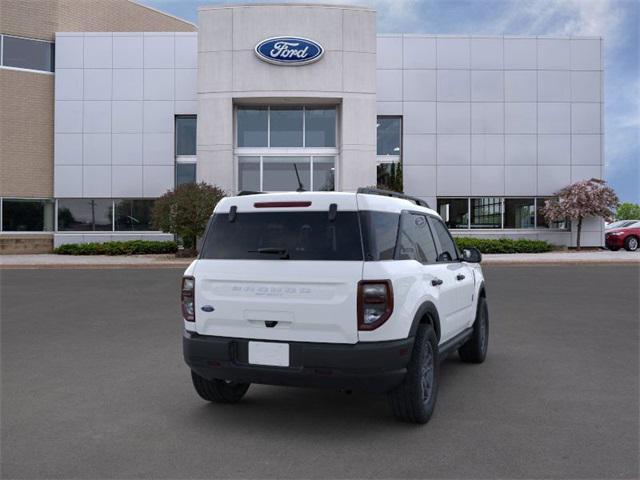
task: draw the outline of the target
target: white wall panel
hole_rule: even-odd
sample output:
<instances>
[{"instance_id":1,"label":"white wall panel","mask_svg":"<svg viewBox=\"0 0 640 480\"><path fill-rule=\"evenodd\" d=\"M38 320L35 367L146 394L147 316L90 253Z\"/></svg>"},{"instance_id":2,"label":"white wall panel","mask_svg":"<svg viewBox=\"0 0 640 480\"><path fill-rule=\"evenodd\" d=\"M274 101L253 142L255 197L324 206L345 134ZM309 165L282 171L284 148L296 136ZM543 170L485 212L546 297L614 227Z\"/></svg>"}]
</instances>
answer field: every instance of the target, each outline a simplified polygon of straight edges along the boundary
<instances>
[{"instance_id":1,"label":"white wall panel","mask_svg":"<svg viewBox=\"0 0 640 480\"><path fill-rule=\"evenodd\" d=\"M108 69L112 68L112 37L110 33L108 36L99 36L85 35L84 44L84 68L103 68Z\"/></svg>"},{"instance_id":2,"label":"white wall panel","mask_svg":"<svg viewBox=\"0 0 640 480\"><path fill-rule=\"evenodd\" d=\"M402 101L403 97L403 74L402 70L383 70L379 69L376 73L377 97L377 101Z\"/></svg>"},{"instance_id":3,"label":"white wall panel","mask_svg":"<svg viewBox=\"0 0 640 480\"><path fill-rule=\"evenodd\" d=\"M470 104L465 102L439 102L437 105L437 133L441 134L466 133L470 133L471 129L471 119Z\"/></svg>"},{"instance_id":4,"label":"white wall panel","mask_svg":"<svg viewBox=\"0 0 640 480\"><path fill-rule=\"evenodd\" d=\"M431 165L427 166L421 165L407 165L403 170L404 186L404 190L407 194L421 197L432 196L436 194L436 165Z\"/></svg>"},{"instance_id":5,"label":"white wall panel","mask_svg":"<svg viewBox=\"0 0 640 480\"><path fill-rule=\"evenodd\" d=\"M145 34L143 40L143 62L144 68L174 68L174 35L153 36Z\"/></svg>"},{"instance_id":6,"label":"white wall panel","mask_svg":"<svg viewBox=\"0 0 640 480\"><path fill-rule=\"evenodd\" d=\"M83 196L86 198L111 198L111 167L107 165L86 165L83 169Z\"/></svg>"},{"instance_id":7,"label":"white wall panel","mask_svg":"<svg viewBox=\"0 0 640 480\"><path fill-rule=\"evenodd\" d=\"M75 133L63 134L55 133L54 150L55 165L82 165L82 159L83 137L81 133Z\"/></svg>"},{"instance_id":8,"label":"white wall panel","mask_svg":"<svg viewBox=\"0 0 640 480\"><path fill-rule=\"evenodd\" d=\"M143 162L143 137L142 133L112 133L112 165L141 165Z\"/></svg>"},{"instance_id":9,"label":"white wall panel","mask_svg":"<svg viewBox=\"0 0 640 480\"><path fill-rule=\"evenodd\" d=\"M601 102L601 72L595 72L573 71L571 74L571 100L574 102Z\"/></svg>"},{"instance_id":10,"label":"white wall panel","mask_svg":"<svg viewBox=\"0 0 640 480\"><path fill-rule=\"evenodd\" d=\"M174 168L173 164L168 166L143 166L143 196L152 198L161 196L168 190L173 189L174 183Z\"/></svg>"},{"instance_id":11,"label":"white wall panel","mask_svg":"<svg viewBox=\"0 0 640 480\"><path fill-rule=\"evenodd\" d=\"M428 134L405 134L403 137L403 141L402 145L403 149L402 156L403 165L432 165L436 164L436 135Z\"/></svg>"},{"instance_id":12,"label":"white wall panel","mask_svg":"<svg viewBox=\"0 0 640 480\"><path fill-rule=\"evenodd\" d=\"M188 69L175 69L175 92L174 94L175 100L188 101L197 101L197 69Z\"/></svg>"},{"instance_id":13,"label":"white wall panel","mask_svg":"<svg viewBox=\"0 0 640 480\"><path fill-rule=\"evenodd\" d=\"M504 64L503 59L503 40L500 36L496 38L471 38L471 69L502 69Z\"/></svg>"},{"instance_id":14,"label":"white wall panel","mask_svg":"<svg viewBox=\"0 0 640 480\"><path fill-rule=\"evenodd\" d=\"M570 170L571 170L570 166L548 166L539 166L537 171L538 175L538 195L543 196L552 195L569 184L571 180Z\"/></svg>"},{"instance_id":15,"label":"white wall panel","mask_svg":"<svg viewBox=\"0 0 640 480\"><path fill-rule=\"evenodd\" d=\"M601 52L601 39L571 39L571 68L574 70L600 70L602 67Z\"/></svg>"},{"instance_id":16,"label":"white wall panel","mask_svg":"<svg viewBox=\"0 0 640 480\"><path fill-rule=\"evenodd\" d=\"M112 133L138 133L143 131L143 101L115 101L111 103L113 107L112 116Z\"/></svg>"},{"instance_id":17,"label":"white wall panel","mask_svg":"<svg viewBox=\"0 0 640 480\"><path fill-rule=\"evenodd\" d=\"M144 100L172 100L174 97L174 69L154 69L146 68L143 75L144 79L143 94Z\"/></svg>"},{"instance_id":18,"label":"white wall panel","mask_svg":"<svg viewBox=\"0 0 640 480\"><path fill-rule=\"evenodd\" d=\"M173 102L167 101L144 101L144 124L143 131L146 133L170 133L174 131Z\"/></svg>"},{"instance_id":19,"label":"white wall panel","mask_svg":"<svg viewBox=\"0 0 640 480\"><path fill-rule=\"evenodd\" d=\"M601 150L601 135L572 135L571 163L575 165L602 165Z\"/></svg>"},{"instance_id":20,"label":"white wall panel","mask_svg":"<svg viewBox=\"0 0 640 480\"><path fill-rule=\"evenodd\" d=\"M378 69L401 69L403 60L403 40L401 36L379 36L377 39L377 50L376 54L377 66Z\"/></svg>"},{"instance_id":21,"label":"white wall panel","mask_svg":"<svg viewBox=\"0 0 640 480\"><path fill-rule=\"evenodd\" d=\"M110 69L84 69L84 100L111 100L112 96L112 74Z\"/></svg>"},{"instance_id":22,"label":"white wall panel","mask_svg":"<svg viewBox=\"0 0 640 480\"><path fill-rule=\"evenodd\" d=\"M180 69L184 68L193 69L197 68L197 43L198 41L196 33L176 33L175 38L175 68Z\"/></svg>"},{"instance_id":23,"label":"white wall panel","mask_svg":"<svg viewBox=\"0 0 640 480\"><path fill-rule=\"evenodd\" d=\"M436 68L436 41L435 37L416 37L405 35L403 45L403 67L406 69L432 69Z\"/></svg>"},{"instance_id":24,"label":"white wall panel","mask_svg":"<svg viewBox=\"0 0 640 480\"><path fill-rule=\"evenodd\" d=\"M435 70L403 70L403 95L405 101L436 101L436 74Z\"/></svg>"},{"instance_id":25,"label":"white wall panel","mask_svg":"<svg viewBox=\"0 0 640 480\"><path fill-rule=\"evenodd\" d=\"M175 161L174 134L172 133L145 133L143 136L143 163L146 165L173 165Z\"/></svg>"},{"instance_id":26,"label":"white wall panel","mask_svg":"<svg viewBox=\"0 0 640 480\"><path fill-rule=\"evenodd\" d=\"M141 33L134 36L123 36L113 35L113 68L143 68L143 36Z\"/></svg>"},{"instance_id":27,"label":"white wall panel","mask_svg":"<svg viewBox=\"0 0 640 480\"><path fill-rule=\"evenodd\" d=\"M536 103L505 103L505 133L522 134L533 134L537 133L537 107Z\"/></svg>"},{"instance_id":28,"label":"white wall panel","mask_svg":"<svg viewBox=\"0 0 640 480\"><path fill-rule=\"evenodd\" d=\"M111 129L111 101L83 101L83 133L110 133Z\"/></svg>"},{"instance_id":29,"label":"white wall panel","mask_svg":"<svg viewBox=\"0 0 640 480\"><path fill-rule=\"evenodd\" d=\"M112 96L113 100L143 100L143 69L113 69L113 92Z\"/></svg>"},{"instance_id":30,"label":"white wall panel","mask_svg":"<svg viewBox=\"0 0 640 480\"><path fill-rule=\"evenodd\" d=\"M471 121L472 133L499 134L504 133L504 104L495 102L489 103L473 102L475 103L471 103Z\"/></svg>"},{"instance_id":31,"label":"white wall panel","mask_svg":"<svg viewBox=\"0 0 640 480\"><path fill-rule=\"evenodd\" d=\"M471 71L471 101L504 101L504 76L503 71L490 71L481 70L479 71Z\"/></svg>"},{"instance_id":32,"label":"white wall panel","mask_svg":"<svg viewBox=\"0 0 640 480\"><path fill-rule=\"evenodd\" d=\"M570 133L571 127L571 123L570 104L568 103L552 102L554 103L538 103L538 134L565 134Z\"/></svg>"},{"instance_id":33,"label":"white wall panel","mask_svg":"<svg viewBox=\"0 0 640 480\"><path fill-rule=\"evenodd\" d=\"M403 106L404 118L403 129L407 134L422 133L436 133L436 102L405 102Z\"/></svg>"},{"instance_id":34,"label":"white wall panel","mask_svg":"<svg viewBox=\"0 0 640 480\"><path fill-rule=\"evenodd\" d=\"M507 165L505 168L505 195L518 196L524 196L529 195L533 196L537 195L537 168L533 165Z\"/></svg>"},{"instance_id":35,"label":"white wall panel","mask_svg":"<svg viewBox=\"0 0 640 480\"><path fill-rule=\"evenodd\" d=\"M65 198L82 197L82 176L83 166L56 165L54 169L54 195L59 198Z\"/></svg>"},{"instance_id":36,"label":"white wall panel","mask_svg":"<svg viewBox=\"0 0 640 480\"><path fill-rule=\"evenodd\" d=\"M55 122L54 131L57 133L82 133L83 111L83 101L60 101L56 100L55 107L54 124Z\"/></svg>"},{"instance_id":37,"label":"white wall panel","mask_svg":"<svg viewBox=\"0 0 640 480\"><path fill-rule=\"evenodd\" d=\"M536 39L532 38L504 38L504 46L505 68L508 69L537 69L537 48Z\"/></svg>"},{"instance_id":38,"label":"white wall panel","mask_svg":"<svg viewBox=\"0 0 640 480\"><path fill-rule=\"evenodd\" d=\"M538 71L538 100L543 102L564 101L570 101L570 71Z\"/></svg>"},{"instance_id":39,"label":"white wall panel","mask_svg":"<svg viewBox=\"0 0 640 480\"><path fill-rule=\"evenodd\" d=\"M546 39L540 38L537 43L538 49L538 68L543 69L556 70L554 69L568 70L571 68L570 43L563 39Z\"/></svg>"},{"instance_id":40,"label":"white wall panel","mask_svg":"<svg viewBox=\"0 0 640 480\"><path fill-rule=\"evenodd\" d=\"M601 133L601 107L600 103L573 103L571 106L571 127L572 133L579 134L597 134Z\"/></svg>"},{"instance_id":41,"label":"white wall panel","mask_svg":"<svg viewBox=\"0 0 640 480\"><path fill-rule=\"evenodd\" d=\"M59 33L56 36L55 51L55 65L56 69L71 68L83 68L84 64L84 36L75 33L71 34Z\"/></svg>"},{"instance_id":42,"label":"white wall panel","mask_svg":"<svg viewBox=\"0 0 640 480\"><path fill-rule=\"evenodd\" d=\"M505 72L505 100L508 102L533 102L537 101L537 72L533 70L509 70Z\"/></svg>"},{"instance_id":43,"label":"white wall panel","mask_svg":"<svg viewBox=\"0 0 640 480\"><path fill-rule=\"evenodd\" d=\"M504 195L505 177L505 166L485 165L479 166L475 165L471 167L471 195L476 196Z\"/></svg>"},{"instance_id":44,"label":"white wall panel","mask_svg":"<svg viewBox=\"0 0 640 480\"><path fill-rule=\"evenodd\" d=\"M57 69L55 76L55 82L56 100L83 100L83 69Z\"/></svg>"},{"instance_id":45,"label":"white wall panel","mask_svg":"<svg viewBox=\"0 0 640 480\"><path fill-rule=\"evenodd\" d=\"M437 196L470 196L470 185L471 165L437 165L437 185L436 192Z\"/></svg>"},{"instance_id":46,"label":"white wall panel","mask_svg":"<svg viewBox=\"0 0 640 480\"><path fill-rule=\"evenodd\" d=\"M438 101L470 101L470 70L437 70L437 97Z\"/></svg>"},{"instance_id":47,"label":"white wall panel","mask_svg":"<svg viewBox=\"0 0 640 480\"><path fill-rule=\"evenodd\" d=\"M538 165L566 165L571 163L571 135L563 135L556 134L552 135L538 135Z\"/></svg>"},{"instance_id":48,"label":"white wall panel","mask_svg":"<svg viewBox=\"0 0 640 480\"><path fill-rule=\"evenodd\" d=\"M129 197L142 197L143 193L142 182L142 166L134 166L114 165L112 168L112 196L115 198L122 197L126 198Z\"/></svg>"},{"instance_id":49,"label":"white wall panel","mask_svg":"<svg viewBox=\"0 0 640 480\"><path fill-rule=\"evenodd\" d=\"M470 66L470 38L455 38L437 37L437 68L442 69L468 69Z\"/></svg>"},{"instance_id":50,"label":"white wall panel","mask_svg":"<svg viewBox=\"0 0 640 480\"><path fill-rule=\"evenodd\" d=\"M438 165L470 164L470 135L455 135L439 134L437 137L437 161Z\"/></svg>"},{"instance_id":51,"label":"white wall panel","mask_svg":"<svg viewBox=\"0 0 640 480\"><path fill-rule=\"evenodd\" d=\"M537 135L505 135L505 163L508 164L535 165L537 162Z\"/></svg>"},{"instance_id":52,"label":"white wall panel","mask_svg":"<svg viewBox=\"0 0 640 480\"><path fill-rule=\"evenodd\" d=\"M475 165L501 165L505 163L504 154L504 135L471 135L471 163Z\"/></svg>"},{"instance_id":53,"label":"white wall panel","mask_svg":"<svg viewBox=\"0 0 640 480\"><path fill-rule=\"evenodd\" d=\"M111 135L108 133L85 133L83 137L83 165L111 165Z\"/></svg>"}]
</instances>

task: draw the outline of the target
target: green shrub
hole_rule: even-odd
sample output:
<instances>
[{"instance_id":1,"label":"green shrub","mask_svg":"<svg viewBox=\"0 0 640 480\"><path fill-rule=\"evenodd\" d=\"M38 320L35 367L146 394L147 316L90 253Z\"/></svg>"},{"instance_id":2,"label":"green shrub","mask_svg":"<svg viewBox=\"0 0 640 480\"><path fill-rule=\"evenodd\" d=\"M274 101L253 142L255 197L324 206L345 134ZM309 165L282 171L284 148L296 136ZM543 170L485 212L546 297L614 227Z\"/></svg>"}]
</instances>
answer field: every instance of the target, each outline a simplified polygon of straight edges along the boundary
<instances>
[{"instance_id":1,"label":"green shrub","mask_svg":"<svg viewBox=\"0 0 640 480\"><path fill-rule=\"evenodd\" d=\"M162 254L175 253L177 250L177 244L173 241L131 240L133 241L115 241L98 243L65 244L54 249L54 253L58 254L73 255L123 255L146 254Z\"/></svg>"},{"instance_id":2,"label":"green shrub","mask_svg":"<svg viewBox=\"0 0 640 480\"><path fill-rule=\"evenodd\" d=\"M474 247L480 250L482 254L505 253L539 253L551 251L553 247L550 243L540 240L518 239L501 238L497 239L489 239L470 237L455 237L454 239L459 248L463 248Z\"/></svg>"}]
</instances>

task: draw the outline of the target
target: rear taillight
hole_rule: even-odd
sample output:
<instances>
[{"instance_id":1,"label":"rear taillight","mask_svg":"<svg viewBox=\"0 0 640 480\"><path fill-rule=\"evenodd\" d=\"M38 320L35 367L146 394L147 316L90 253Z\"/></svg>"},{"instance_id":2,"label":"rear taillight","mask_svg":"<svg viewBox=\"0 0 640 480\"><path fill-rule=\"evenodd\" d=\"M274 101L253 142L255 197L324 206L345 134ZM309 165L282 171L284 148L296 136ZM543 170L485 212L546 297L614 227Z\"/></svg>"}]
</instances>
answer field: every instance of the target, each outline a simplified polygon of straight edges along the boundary
<instances>
[{"instance_id":1,"label":"rear taillight","mask_svg":"<svg viewBox=\"0 0 640 480\"><path fill-rule=\"evenodd\" d=\"M391 315L393 311L393 294L392 285L390 280L369 280L365 281L360 281L358 285L358 330L372 330L377 328L385 322Z\"/></svg>"},{"instance_id":2,"label":"rear taillight","mask_svg":"<svg viewBox=\"0 0 640 480\"><path fill-rule=\"evenodd\" d=\"M185 321L195 322L195 281L194 277L183 277L182 281L181 296L181 302L182 314Z\"/></svg>"}]
</instances>

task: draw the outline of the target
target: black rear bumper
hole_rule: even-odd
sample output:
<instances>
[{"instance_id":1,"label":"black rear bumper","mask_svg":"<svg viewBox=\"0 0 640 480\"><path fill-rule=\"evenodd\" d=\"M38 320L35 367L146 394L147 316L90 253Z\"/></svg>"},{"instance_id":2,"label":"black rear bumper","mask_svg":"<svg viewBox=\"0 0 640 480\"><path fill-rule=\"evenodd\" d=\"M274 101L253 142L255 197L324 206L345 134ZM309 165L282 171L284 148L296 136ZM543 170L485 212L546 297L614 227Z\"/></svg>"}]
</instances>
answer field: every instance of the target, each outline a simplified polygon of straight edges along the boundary
<instances>
[{"instance_id":1,"label":"black rear bumper","mask_svg":"<svg viewBox=\"0 0 640 480\"><path fill-rule=\"evenodd\" d=\"M403 380L411 354L414 338L393 341L358 343L353 345L320 343L288 342L290 351L290 367L277 367L253 365L248 363L248 339L206 336L185 331L183 338L184 359L191 369L201 376L208 379L221 379L262 384L330 388L382 392L392 389Z\"/></svg>"}]
</instances>

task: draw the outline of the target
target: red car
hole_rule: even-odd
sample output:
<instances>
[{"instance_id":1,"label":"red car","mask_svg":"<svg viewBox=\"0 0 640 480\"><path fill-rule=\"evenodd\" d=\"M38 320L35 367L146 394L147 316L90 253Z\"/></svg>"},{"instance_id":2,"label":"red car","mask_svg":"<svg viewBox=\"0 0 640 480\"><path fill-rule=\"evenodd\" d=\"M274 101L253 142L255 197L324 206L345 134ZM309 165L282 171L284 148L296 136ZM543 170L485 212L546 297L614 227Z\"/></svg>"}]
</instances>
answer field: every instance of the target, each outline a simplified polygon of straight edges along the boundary
<instances>
[{"instance_id":1,"label":"red car","mask_svg":"<svg viewBox=\"0 0 640 480\"><path fill-rule=\"evenodd\" d=\"M605 236L605 244L608 249L615 251L619 250L620 248L624 248L628 251L636 251L640 245L640 222L636 222L628 226L621 228L616 228L606 231Z\"/></svg>"}]
</instances>

